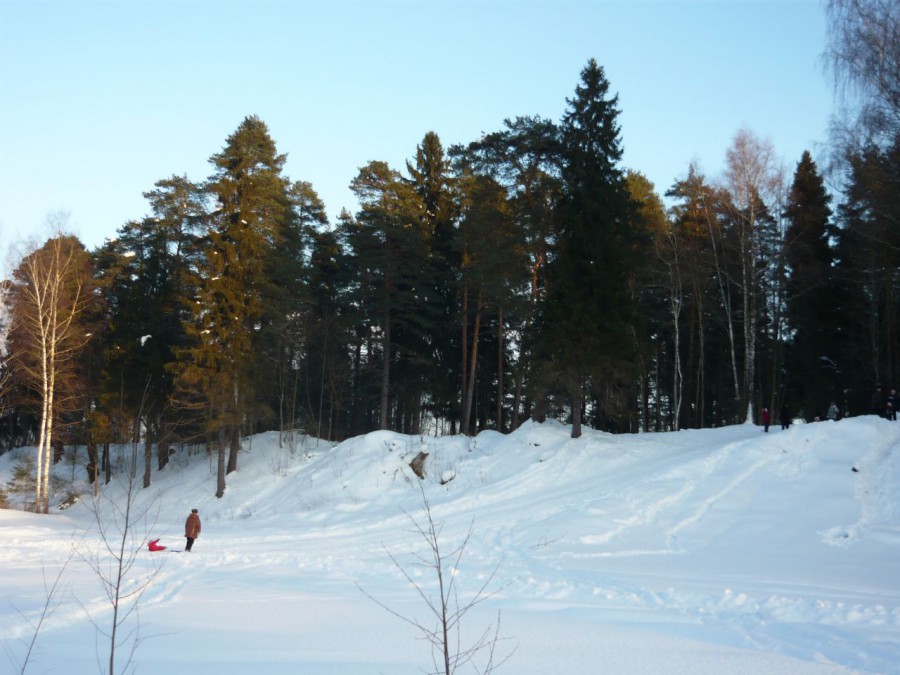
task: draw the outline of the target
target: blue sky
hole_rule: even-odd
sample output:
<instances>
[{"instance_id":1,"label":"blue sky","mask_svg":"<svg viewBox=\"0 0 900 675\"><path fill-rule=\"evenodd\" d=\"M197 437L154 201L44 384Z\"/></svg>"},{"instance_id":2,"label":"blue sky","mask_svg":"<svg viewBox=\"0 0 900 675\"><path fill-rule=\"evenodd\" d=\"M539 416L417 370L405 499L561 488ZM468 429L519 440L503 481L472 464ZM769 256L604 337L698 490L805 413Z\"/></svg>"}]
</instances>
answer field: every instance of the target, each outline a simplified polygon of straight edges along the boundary
<instances>
[{"instance_id":1,"label":"blue sky","mask_svg":"<svg viewBox=\"0 0 900 675\"><path fill-rule=\"evenodd\" d=\"M44 233L49 213L67 212L69 227L94 249L126 222L148 213L142 193L173 173L201 182L212 173L208 160L248 114L265 120L280 152L288 154L285 172L291 179L311 181L334 221L342 207L357 208L347 185L368 160L384 160L401 171L428 130L436 131L446 147L501 129L504 118L533 114L559 121L589 58L597 59L619 99L625 167L643 172L662 194L695 160L711 179L718 176L733 135L743 127L771 142L791 173L805 148L822 158L833 94L820 60L825 42L825 11L821 0L396 0L392 1L296 0L120 0L0 0L0 242Z\"/></svg>"}]
</instances>

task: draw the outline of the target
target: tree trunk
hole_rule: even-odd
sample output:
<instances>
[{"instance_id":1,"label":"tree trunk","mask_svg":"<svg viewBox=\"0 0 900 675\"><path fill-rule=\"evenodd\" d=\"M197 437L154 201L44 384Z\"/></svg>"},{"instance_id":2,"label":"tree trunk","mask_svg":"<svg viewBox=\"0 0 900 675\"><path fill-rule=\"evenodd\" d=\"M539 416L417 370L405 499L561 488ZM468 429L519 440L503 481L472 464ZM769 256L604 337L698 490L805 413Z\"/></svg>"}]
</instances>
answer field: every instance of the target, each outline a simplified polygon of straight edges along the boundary
<instances>
[{"instance_id":1,"label":"tree trunk","mask_svg":"<svg viewBox=\"0 0 900 675\"><path fill-rule=\"evenodd\" d=\"M471 413L473 405L476 375L478 344L479 340L480 324L483 297L481 291L479 291L476 303L471 352L468 365L469 367L469 373L467 377L467 388L464 394L464 399L463 418L461 424L461 432L467 435L473 432L471 421Z\"/></svg>"},{"instance_id":2,"label":"tree trunk","mask_svg":"<svg viewBox=\"0 0 900 675\"><path fill-rule=\"evenodd\" d=\"M503 411L504 389L504 314L502 306L498 310L498 380L497 403L496 419L497 431L503 432Z\"/></svg>"},{"instance_id":3,"label":"tree trunk","mask_svg":"<svg viewBox=\"0 0 900 675\"><path fill-rule=\"evenodd\" d=\"M103 445L102 464L105 475L105 484L109 484L111 481L111 469L110 448L110 444L107 440Z\"/></svg>"},{"instance_id":4,"label":"tree trunk","mask_svg":"<svg viewBox=\"0 0 900 675\"><path fill-rule=\"evenodd\" d=\"M462 291L461 332L461 354L460 413L460 433L467 434L467 423L465 411L468 387L467 383L468 377L468 286L463 286Z\"/></svg>"},{"instance_id":5,"label":"tree trunk","mask_svg":"<svg viewBox=\"0 0 900 675\"><path fill-rule=\"evenodd\" d=\"M226 442L224 428L217 433L217 474L216 491L215 496L220 499L224 494L226 487L225 477L226 473L225 469L226 465Z\"/></svg>"},{"instance_id":6,"label":"tree trunk","mask_svg":"<svg viewBox=\"0 0 900 675\"><path fill-rule=\"evenodd\" d=\"M241 430L239 425L232 425L228 431L229 449L226 474L229 474L237 470L238 464L238 456L241 446Z\"/></svg>"},{"instance_id":7,"label":"tree trunk","mask_svg":"<svg viewBox=\"0 0 900 675\"><path fill-rule=\"evenodd\" d=\"M574 393L572 401L572 425L571 438L575 439L581 437L582 433L582 400L583 396L580 386Z\"/></svg>"},{"instance_id":8,"label":"tree trunk","mask_svg":"<svg viewBox=\"0 0 900 675\"><path fill-rule=\"evenodd\" d=\"M157 461L158 470L162 471L167 465L169 457L170 449L169 424L166 416L162 416L158 424L160 431L157 448Z\"/></svg>"},{"instance_id":9,"label":"tree trunk","mask_svg":"<svg viewBox=\"0 0 900 675\"><path fill-rule=\"evenodd\" d=\"M145 436L144 461L143 488L147 488L151 486L152 466L152 442L153 440L151 430L148 423Z\"/></svg>"},{"instance_id":10,"label":"tree trunk","mask_svg":"<svg viewBox=\"0 0 900 675\"><path fill-rule=\"evenodd\" d=\"M385 430L389 429L389 416L390 371L391 353L391 322L390 311L388 310L385 315L383 354L384 363L383 364L380 401L380 429Z\"/></svg>"}]
</instances>

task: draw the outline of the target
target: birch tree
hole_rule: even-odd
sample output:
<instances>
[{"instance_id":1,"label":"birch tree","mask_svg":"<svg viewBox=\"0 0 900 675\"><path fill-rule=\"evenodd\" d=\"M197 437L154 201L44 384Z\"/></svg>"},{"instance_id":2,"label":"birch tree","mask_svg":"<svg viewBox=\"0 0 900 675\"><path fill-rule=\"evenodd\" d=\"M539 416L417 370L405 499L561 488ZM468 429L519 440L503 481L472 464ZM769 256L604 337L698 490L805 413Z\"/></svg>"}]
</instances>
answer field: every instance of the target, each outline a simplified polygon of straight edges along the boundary
<instances>
[{"instance_id":1,"label":"birch tree","mask_svg":"<svg viewBox=\"0 0 900 675\"><path fill-rule=\"evenodd\" d=\"M14 272L11 296L10 357L12 374L33 397L39 419L38 441L36 453L36 509L45 513L49 512L49 480L52 442L57 431L58 415L72 403L79 356L92 336L82 324L82 319L95 297L92 291L92 269L89 256L78 238L58 232L42 246L26 256Z\"/></svg>"},{"instance_id":2,"label":"birch tree","mask_svg":"<svg viewBox=\"0 0 900 675\"><path fill-rule=\"evenodd\" d=\"M761 307L759 303L760 296L758 291L762 277L767 273L767 268L760 264L768 241L767 224L771 223L770 213L781 210L773 208L778 197L783 195L784 174L771 143L760 139L744 128L738 132L726 155L725 183L730 198L727 202L731 216L733 253L737 258L739 279L735 280L740 292L743 338L742 380L735 401L748 409L753 400L756 371L756 340Z\"/></svg>"}]
</instances>

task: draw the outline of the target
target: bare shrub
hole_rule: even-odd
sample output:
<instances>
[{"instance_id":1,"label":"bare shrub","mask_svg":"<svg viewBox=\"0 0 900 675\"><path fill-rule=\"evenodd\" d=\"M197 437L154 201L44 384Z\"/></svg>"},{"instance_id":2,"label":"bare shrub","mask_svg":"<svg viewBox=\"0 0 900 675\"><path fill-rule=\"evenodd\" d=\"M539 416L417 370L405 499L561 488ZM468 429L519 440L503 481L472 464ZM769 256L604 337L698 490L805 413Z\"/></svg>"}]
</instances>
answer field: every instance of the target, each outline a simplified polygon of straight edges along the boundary
<instances>
[{"instance_id":1,"label":"bare shrub","mask_svg":"<svg viewBox=\"0 0 900 675\"><path fill-rule=\"evenodd\" d=\"M430 504L421 483L423 514L419 519L407 513L415 532L424 540L426 551L423 555L415 554L416 561L412 566L424 567L437 585L437 594L433 595L409 570L411 565L403 565L389 550L385 549L391 561L427 606L433 618L433 623L427 624L417 619L404 616L372 596L360 586L360 590L377 604L396 617L413 626L421 633L422 638L431 644L434 670L429 675L452 675L463 666L468 666L481 675L490 675L516 651L514 645L502 655L497 652L501 644L512 638L500 637L500 612L495 624L488 625L471 643L465 644L461 631L464 617L475 607L507 587L508 583L492 590L499 564L492 571L484 582L467 601L461 603L458 584L460 564L474 529L474 519L460 544L448 552L441 549L441 527L435 524Z\"/></svg>"}]
</instances>

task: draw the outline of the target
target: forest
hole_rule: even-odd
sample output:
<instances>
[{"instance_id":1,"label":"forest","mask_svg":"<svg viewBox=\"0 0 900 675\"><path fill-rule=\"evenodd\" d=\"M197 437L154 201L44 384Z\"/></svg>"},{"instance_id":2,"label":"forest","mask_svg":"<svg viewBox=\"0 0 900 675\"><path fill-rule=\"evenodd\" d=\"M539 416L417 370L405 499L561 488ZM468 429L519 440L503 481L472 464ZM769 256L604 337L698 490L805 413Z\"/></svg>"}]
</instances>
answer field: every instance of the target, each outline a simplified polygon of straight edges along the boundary
<instances>
[{"instance_id":1,"label":"forest","mask_svg":"<svg viewBox=\"0 0 900 675\"><path fill-rule=\"evenodd\" d=\"M486 428L508 433L527 419L560 418L579 436L582 424L615 433L711 427L757 420L763 408L809 421L872 413L876 387L888 391L900 381L900 273L900 58L896 8L889 3L833 0L828 54L835 79L845 83L857 102L836 124L826 168L807 151L785 172L772 145L746 128L735 132L723 176L707 177L694 167L667 186L655 186L637 169L623 167L619 102L602 66L592 59L583 68L559 121L521 115L466 145L443 146L437 131L426 133L402 168L370 160L349 183L360 207L329 220L312 183L284 175L285 158L263 119L249 114L209 159L210 175L204 179L173 175L147 187L148 214L122 224L114 238L92 252L63 228L24 256L1 288L4 307L0 442L4 448L37 446L37 509L48 510L45 470L69 445L87 446L94 481L110 480L109 444L140 443L145 449L145 487L176 444L205 444L217 461L217 495L224 494L226 475L237 468L242 437L267 429L337 440L383 428L410 434L474 434Z\"/></svg>"}]
</instances>

